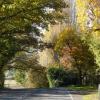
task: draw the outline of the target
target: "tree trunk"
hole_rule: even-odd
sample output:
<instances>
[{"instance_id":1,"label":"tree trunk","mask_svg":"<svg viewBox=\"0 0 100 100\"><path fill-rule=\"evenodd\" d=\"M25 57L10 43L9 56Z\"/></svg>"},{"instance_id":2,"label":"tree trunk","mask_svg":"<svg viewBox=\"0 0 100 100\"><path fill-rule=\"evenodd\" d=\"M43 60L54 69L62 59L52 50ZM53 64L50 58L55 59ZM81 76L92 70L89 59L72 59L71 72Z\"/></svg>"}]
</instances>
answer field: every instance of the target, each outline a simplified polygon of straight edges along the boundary
<instances>
[{"instance_id":1,"label":"tree trunk","mask_svg":"<svg viewBox=\"0 0 100 100\"><path fill-rule=\"evenodd\" d=\"M0 88L4 88L4 72L2 68L0 68Z\"/></svg>"},{"instance_id":2,"label":"tree trunk","mask_svg":"<svg viewBox=\"0 0 100 100\"><path fill-rule=\"evenodd\" d=\"M82 79L83 81L82 72L80 69L79 71L79 85L82 85Z\"/></svg>"}]
</instances>

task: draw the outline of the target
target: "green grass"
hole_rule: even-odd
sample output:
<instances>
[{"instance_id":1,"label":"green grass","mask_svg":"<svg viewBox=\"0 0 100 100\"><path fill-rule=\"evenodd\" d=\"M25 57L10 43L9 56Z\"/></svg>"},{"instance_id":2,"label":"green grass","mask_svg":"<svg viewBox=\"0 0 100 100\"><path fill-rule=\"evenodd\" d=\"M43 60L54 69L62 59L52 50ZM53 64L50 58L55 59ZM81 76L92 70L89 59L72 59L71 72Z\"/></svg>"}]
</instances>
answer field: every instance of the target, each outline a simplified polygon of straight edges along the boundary
<instances>
[{"instance_id":1,"label":"green grass","mask_svg":"<svg viewBox=\"0 0 100 100\"><path fill-rule=\"evenodd\" d=\"M98 100L98 96L97 87L91 86L79 86L71 85L67 87L65 87L69 90L79 91L85 91L86 93L85 95L84 92L82 93L84 94L78 94L81 95L83 99L81 100Z\"/></svg>"},{"instance_id":2,"label":"green grass","mask_svg":"<svg viewBox=\"0 0 100 100\"><path fill-rule=\"evenodd\" d=\"M100 100L98 98L98 94L99 93L96 92L86 95L83 96L83 100Z\"/></svg>"},{"instance_id":3,"label":"green grass","mask_svg":"<svg viewBox=\"0 0 100 100\"><path fill-rule=\"evenodd\" d=\"M66 87L66 88L70 90L75 90L80 91L78 90L83 91L93 91L97 90L97 88L93 86L78 86L73 85Z\"/></svg>"}]
</instances>

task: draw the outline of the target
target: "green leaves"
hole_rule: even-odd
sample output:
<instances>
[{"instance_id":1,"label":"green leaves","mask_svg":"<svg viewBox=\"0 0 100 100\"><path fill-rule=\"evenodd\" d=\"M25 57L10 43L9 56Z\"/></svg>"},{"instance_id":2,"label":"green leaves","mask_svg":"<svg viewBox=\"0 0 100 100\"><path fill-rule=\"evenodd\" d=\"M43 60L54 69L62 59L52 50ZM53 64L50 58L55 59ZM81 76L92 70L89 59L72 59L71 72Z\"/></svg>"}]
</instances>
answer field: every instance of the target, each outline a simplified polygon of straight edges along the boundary
<instances>
[{"instance_id":1,"label":"green leaves","mask_svg":"<svg viewBox=\"0 0 100 100\"><path fill-rule=\"evenodd\" d=\"M0 31L1 29L0 35L2 32L2 34L6 32L8 32L12 30L16 30L15 29L20 31L20 30L22 31L23 29L25 33L25 28L28 24L29 26L32 25L34 23L38 25L40 25L40 23L43 23L44 24L51 20L55 20L54 16L53 18L54 14L53 15L49 13L45 13L44 10L45 7L49 7L55 9L55 11L58 9L60 9L64 7L66 5L64 5L65 3L63 1L59 0L54 0L56 1L50 0L15 0L10 3L6 2L6 3L2 1L2 5L0 9ZM16 34L16 31L12 32L14 33L15 32Z\"/></svg>"},{"instance_id":2,"label":"green leaves","mask_svg":"<svg viewBox=\"0 0 100 100\"><path fill-rule=\"evenodd\" d=\"M0 67L6 64L9 60L10 59L12 58L17 50L17 48L18 48L16 43L14 39L10 36L6 36L6 38L4 37L0 37Z\"/></svg>"},{"instance_id":3,"label":"green leaves","mask_svg":"<svg viewBox=\"0 0 100 100\"><path fill-rule=\"evenodd\" d=\"M39 31L37 31L39 26L45 28L47 28L49 23L53 22L54 21L59 19L56 17L55 16L57 12L55 11L62 9L64 6L65 8L65 3L61 0L0 0L0 65L5 65L14 55L18 50L17 51L16 47L17 45L18 49L20 48L27 47L31 45L35 45L37 42L36 43L36 39L33 38L33 35L28 34L31 32L32 34L37 33L37 35L39 35ZM54 11L50 13L46 13L44 9L44 8L48 7L54 9ZM33 24L35 25L32 25Z\"/></svg>"}]
</instances>

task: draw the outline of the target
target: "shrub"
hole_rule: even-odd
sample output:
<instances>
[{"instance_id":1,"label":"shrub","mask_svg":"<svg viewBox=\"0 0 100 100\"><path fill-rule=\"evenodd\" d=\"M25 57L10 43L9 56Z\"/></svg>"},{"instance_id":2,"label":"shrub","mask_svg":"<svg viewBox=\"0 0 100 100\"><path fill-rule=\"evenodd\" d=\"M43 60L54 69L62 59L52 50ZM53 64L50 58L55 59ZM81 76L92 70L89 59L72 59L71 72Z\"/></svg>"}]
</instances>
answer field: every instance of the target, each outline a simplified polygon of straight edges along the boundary
<instances>
[{"instance_id":1,"label":"shrub","mask_svg":"<svg viewBox=\"0 0 100 100\"><path fill-rule=\"evenodd\" d=\"M45 69L38 70L30 69L27 71L27 76L26 81L27 79L26 83L26 87L29 88L47 88L48 86L48 81L46 76Z\"/></svg>"},{"instance_id":2,"label":"shrub","mask_svg":"<svg viewBox=\"0 0 100 100\"><path fill-rule=\"evenodd\" d=\"M66 71L62 68L56 68L52 67L48 69L47 73L47 77L49 82L49 86L52 87L58 87L62 85L63 84L63 80L65 76Z\"/></svg>"},{"instance_id":3,"label":"shrub","mask_svg":"<svg viewBox=\"0 0 100 100\"><path fill-rule=\"evenodd\" d=\"M63 78L64 83L63 84L64 86L69 85L75 85L79 84L78 77L78 73L74 70L67 70L66 73L64 80Z\"/></svg>"},{"instance_id":4,"label":"shrub","mask_svg":"<svg viewBox=\"0 0 100 100\"><path fill-rule=\"evenodd\" d=\"M71 70L69 71L70 70L65 70L65 69L61 67L59 68L52 67L50 68L49 68L47 72L47 76L49 83L49 87L52 87L50 88L55 87L60 87L68 85L74 85L78 84L77 72L76 74L75 72Z\"/></svg>"},{"instance_id":5,"label":"shrub","mask_svg":"<svg viewBox=\"0 0 100 100\"><path fill-rule=\"evenodd\" d=\"M16 70L15 75L15 80L22 85L25 85L26 78L25 71L21 70Z\"/></svg>"}]
</instances>

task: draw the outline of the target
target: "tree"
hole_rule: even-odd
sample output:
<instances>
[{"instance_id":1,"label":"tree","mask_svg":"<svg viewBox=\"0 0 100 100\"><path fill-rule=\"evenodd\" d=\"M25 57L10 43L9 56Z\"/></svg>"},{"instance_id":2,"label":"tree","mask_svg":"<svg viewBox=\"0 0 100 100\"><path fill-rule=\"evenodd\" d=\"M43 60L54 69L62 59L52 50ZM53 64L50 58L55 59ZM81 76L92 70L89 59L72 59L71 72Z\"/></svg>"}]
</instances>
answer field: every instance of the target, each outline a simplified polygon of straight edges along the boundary
<instances>
[{"instance_id":1,"label":"tree","mask_svg":"<svg viewBox=\"0 0 100 100\"><path fill-rule=\"evenodd\" d=\"M99 23L100 17L100 4L99 0L88 0L88 4L87 9L88 13L87 11L89 21L87 22L91 24L91 26L90 28L88 24L87 28L88 27L86 32L81 36L86 38L83 39L88 43L88 44L92 52L94 53L96 62L99 67L100 65L100 49L99 51L100 43L99 41L100 37L100 33L99 35L100 31L100 21Z\"/></svg>"},{"instance_id":2,"label":"tree","mask_svg":"<svg viewBox=\"0 0 100 100\"><path fill-rule=\"evenodd\" d=\"M79 26L79 24L77 25L77 29L81 28L80 29L83 27L83 31L82 29L80 33L82 32L84 34L81 34L81 36L84 40L88 44L89 48L94 55L95 57L95 59L97 66L100 66L100 49L99 51L100 45L100 41L99 43L100 37L100 33L99 35L100 31L100 1L98 0L87 0L81 1L82 0L77 0L77 7L76 5L77 11L77 16L78 14L77 19L77 23L78 23L82 24ZM99 68L98 70L98 71L100 75ZM80 3L80 1L83 2L84 3Z\"/></svg>"},{"instance_id":3,"label":"tree","mask_svg":"<svg viewBox=\"0 0 100 100\"><path fill-rule=\"evenodd\" d=\"M0 5L0 31L1 29L0 35L6 34L11 33L9 34L13 33L13 34L17 33L21 34L22 33L29 33L31 29L32 24L35 24L40 26L43 27L47 26L48 22L50 22L54 21L56 16L54 15L57 15L53 13L57 13L54 11L60 10L63 6L64 8L65 3L63 1L59 0L54 0L56 1L50 0L52 1L46 0L38 0L40 1L34 0L4 0L6 1L2 0L0 2L1 7ZM54 9L55 10L51 13L48 13L47 9L46 8ZM36 28L38 27L34 26L32 27Z\"/></svg>"},{"instance_id":4,"label":"tree","mask_svg":"<svg viewBox=\"0 0 100 100\"><path fill-rule=\"evenodd\" d=\"M89 46L86 42L82 40L80 36L72 29L70 28L71 29L64 30L61 34L61 36L60 36L56 45L55 50L59 51L60 53L61 58L63 62L61 62L65 68L69 69L69 66L68 66L70 62L70 65L71 69L75 69L78 73L79 80L80 84L86 84L87 79L91 76L92 76L94 72L95 75L96 66L94 57L93 53L89 50ZM92 83L92 78L91 81Z\"/></svg>"},{"instance_id":5,"label":"tree","mask_svg":"<svg viewBox=\"0 0 100 100\"><path fill-rule=\"evenodd\" d=\"M23 85L26 87L35 88L43 87L47 87L48 85L48 83L46 75L46 67L41 66L38 61L38 55L34 53L30 54L23 52L21 52L17 54L16 59L13 59L17 61L14 61L12 68L16 68L17 71L16 76L17 81L18 81Z\"/></svg>"},{"instance_id":6,"label":"tree","mask_svg":"<svg viewBox=\"0 0 100 100\"><path fill-rule=\"evenodd\" d=\"M3 87L4 81L4 69L3 69L4 67L7 63L7 61L8 63L11 58L12 60L12 56L13 58L16 52L18 47L16 42L15 42L14 38L11 37L13 36L8 36L10 35L6 36L8 35L4 36L1 36L0 39L0 77L1 75L0 80L0 87ZM6 37L6 38L5 39L5 37Z\"/></svg>"},{"instance_id":7,"label":"tree","mask_svg":"<svg viewBox=\"0 0 100 100\"><path fill-rule=\"evenodd\" d=\"M87 32L90 39L87 40L89 40L89 44L92 52L94 53L97 65L100 66L100 49L99 51L100 47L99 49L100 45L100 41L99 43L100 36L99 32L100 34L100 21L99 23L100 17L100 4L99 0L90 0L89 3L89 8L92 13L93 16L94 14L94 19L92 20L93 26L92 26L90 31L88 32ZM89 18L91 16L89 13ZM87 41L86 38L85 40ZM89 34L90 33L92 34Z\"/></svg>"},{"instance_id":8,"label":"tree","mask_svg":"<svg viewBox=\"0 0 100 100\"><path fill-rule=\"evenodd\" d=\"M76 24L77 22L77 27L79 31L79 29L84 32L85 30L85 32L90 29L94 28L96 30L100 29L100 24L99 26L100 22L99 24L100 14L100 1L98 0L88 0L80 1L82 0L77 0L76 3L76 11L77 19L76 17L77 21Z\"/></svg>"},{"instance_id":9,"label":"tree","mask_svg":"<svg viewBox=\"0 0 100 100\"><path fill-rule=\"evenodd\" d=\"M62 15L61 13L57 13L61 11L61 8L65 7L65 5L64 1L60 0L0 0L0 47L2 46L1 50L0 51L0 70L2 74L3 67L13 58L16 53L16 52L25 50L25 52L30 45L34 47L37 45L37 40L32 36L36 35L40 36L38 27L46 28L48 27L48 23L54 23L56 19L62 19ZM48 12L47 8L52 9L53 11L49 13ZM17 50L16 48L17 46ZM1 79L1 76L0 78ZM1 81L3 80L0 80ZM1 83L3 82L0 82Z\"/></svg>"}]
</instances>

